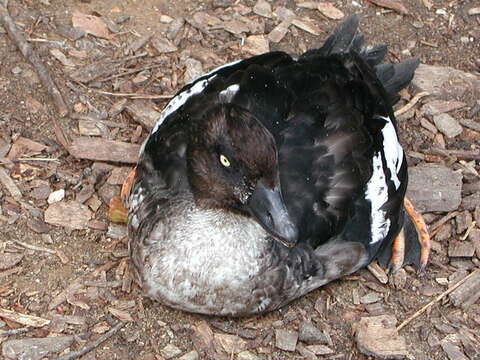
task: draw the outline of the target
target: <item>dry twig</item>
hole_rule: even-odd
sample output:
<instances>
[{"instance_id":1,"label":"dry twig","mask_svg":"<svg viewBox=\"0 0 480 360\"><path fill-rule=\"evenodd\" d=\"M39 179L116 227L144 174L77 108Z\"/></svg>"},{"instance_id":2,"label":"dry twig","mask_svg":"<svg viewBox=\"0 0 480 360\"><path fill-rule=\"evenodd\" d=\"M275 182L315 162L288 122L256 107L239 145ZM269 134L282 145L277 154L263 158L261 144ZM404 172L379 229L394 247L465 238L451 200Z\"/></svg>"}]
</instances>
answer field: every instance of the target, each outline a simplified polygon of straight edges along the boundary
<instances>
[{"instance_id":1,"label":"dry twig","mask_svg":"<svg viewBox=\"0 0 480 360\"><path fill-rule=\"evenodd\" d=\"M15 335L24 333L29 331L33 328L29 327L22 327L24 328L20 328L8 330L0 330L0 337Z\"/></svg>"},{"instance_id":2,"label":"dry twig","mask_svg":"<svg viewBox=\"0 0 480 360\"><path fill-rule=\"evenodd\" d=\"M107 332L101 336L96 340L90 344L79 350L71 352L54 360L69 360L76 359L86 354L118 332L127 322L120 321L113 327Z\"/></svg>"},{"instance_id":3,"label":"dry twig","mask_svg":"<svg viewBox=\"0 0 480 360\"><path fill-rule=\"evenodd\" d=\"M154 95L135 93L124 93L118 92L114 93L100 90L90 89L100 94L111 96L120 97L127 97L133 99L169 99L173 97L173 95L160 95L152 94Z\"/></svg>"},{"instance_id":4,"label":"dry twig","mask_svg":"<svg viewBox=\"0 0 480 360\"><path fill-rule=\"evenodd\" d=\"M429 95L429 93L427 92L421 92L417 94L406 104L406 105L394 112L395 117L397 117L411 109L420 99L424 97Z\"/></svg>"},{"instance_id":5,"label":"dry twig","mask_svg":"<svg viewBox=\"0 0 480 360\"><path fill-rule=\"evenodd\" d=\"M25 248L32 250L44 252L51 254L57 254L57 251L46 248L33 245L17 240L13 239L11 241Z\"/></svg>"},{"instance_id":6,"label":"dry twig","mask_svg":"<svg viewBox=\"0 0 480 360\"><path fill-rule=\"evenodd\" d=\"M476 270L471 273L462 279L440 294L431 301L417 311L409 317L402 322L398 327L397 325L397 331L399 331L413 320L419 316L436 303L438 302L457 288L461 285L467 280L480 271L480 270Z\"/></svg>"},{"instance_id":7,"label":"dry twig","mask_svg":"<svg viewBox=\"0 0 480 360\"><path fill-rule=\"evenodd\" d=\"M68 108L60 92L51 77L49 71L38 56L33 50L32 46L26 41L25 37L21 34L10 15L7 9L7 2L0 2L0 23L3 25L9 36L24 56L34 67L38 75L40 80L48 92L52 97L60 115L62 118L68 114Z\"/></svg>"}]
</instances>

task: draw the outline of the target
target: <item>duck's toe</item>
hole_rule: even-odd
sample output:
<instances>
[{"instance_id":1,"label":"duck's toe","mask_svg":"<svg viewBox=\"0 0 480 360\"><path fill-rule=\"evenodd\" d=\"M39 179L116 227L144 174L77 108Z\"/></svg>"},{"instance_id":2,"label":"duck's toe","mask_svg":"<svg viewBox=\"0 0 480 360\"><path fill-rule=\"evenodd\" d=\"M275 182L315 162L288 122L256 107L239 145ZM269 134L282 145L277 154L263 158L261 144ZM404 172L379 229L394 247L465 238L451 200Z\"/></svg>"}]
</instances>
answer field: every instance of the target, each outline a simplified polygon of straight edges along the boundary
<instances>
[{"instance_id":1,"label":"duck's toe","mask_svg":"<svg viewBox=\"0 0 480 360\"><path fill-rule=\"evenodd\" d=\"M419 273L423 272L428 262L430 251L430 238L423 217L414 208L409 199L404 198L404 224L399 234L394 239L391 245L386 247L379 253L377 257L381 266L387 269L389 274L393 274L405 265L411 264L416 268Z\"/></svg>"},{"instance_id":2,"label":"duck's toe","mask_svg":"<svg viewBox=\"0 0 480 360\"><path fill-rule=\"evenodd\" d=\"M403 266L405 257L405 235L403 227L402 229L395 239L393 241L391 250L391 254L389 264L387 269L389 274L393 274L399 270Z\"/></svg>"},{"instance_id":3,"label":"duck's toe","mask_svg":"<svg viewBox=\"0 0 480 360\"><path fill-rule=\"evenodd\" d=\"M428 233L427 227L423 218L420 213L419 213L414 209L413 205L409 199L405 197L404 202L404 207L408 216L416 231L417 240L420 246L420 254L418 260L414 262L419 272L423 272L427 265L429 258L431 246L430 237Z\"/></svg>"}]
</instances>

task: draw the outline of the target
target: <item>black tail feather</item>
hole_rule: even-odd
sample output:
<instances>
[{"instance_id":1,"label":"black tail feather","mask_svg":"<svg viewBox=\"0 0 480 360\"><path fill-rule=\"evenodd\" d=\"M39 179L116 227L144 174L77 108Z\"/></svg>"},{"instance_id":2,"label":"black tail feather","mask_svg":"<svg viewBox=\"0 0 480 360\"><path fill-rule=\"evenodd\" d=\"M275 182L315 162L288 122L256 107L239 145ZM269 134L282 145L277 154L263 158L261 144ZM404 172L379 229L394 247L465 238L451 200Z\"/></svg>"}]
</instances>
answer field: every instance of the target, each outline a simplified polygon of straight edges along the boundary
<instances>
[{"instance_id":1,"label":"black tail feather","mask_svg":"<svg viewBox=\"0 0 480 360\"><path fill-rule=\"evenodd\" d=\"M404 88L409 84L413 77L415 69L418 67L420 60L415 58L405 60L397 64L383 64L387 51L387 45L365 46L364 43L365 39L363 35L357 33L360 18L356 15L351 15L345 21L338 25L330 36L326 40L322 47L318 49L312 49L303 54L299 59L307 59L311 57L332 55L352 52L356 53L369 65L375 69L376 74L386 91L392 105L399 99L398 92Z\"/></svg>"}]
</instances>

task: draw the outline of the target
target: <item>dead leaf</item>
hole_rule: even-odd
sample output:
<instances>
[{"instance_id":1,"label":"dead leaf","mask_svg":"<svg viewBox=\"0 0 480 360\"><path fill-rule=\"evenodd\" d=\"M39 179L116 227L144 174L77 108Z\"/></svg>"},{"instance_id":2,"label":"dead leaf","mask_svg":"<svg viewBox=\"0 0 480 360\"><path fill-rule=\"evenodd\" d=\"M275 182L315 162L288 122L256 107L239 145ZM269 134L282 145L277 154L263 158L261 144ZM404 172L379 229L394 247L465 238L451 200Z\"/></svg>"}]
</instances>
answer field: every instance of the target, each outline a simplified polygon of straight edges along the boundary
<instances>
[{"instance_id":1,"label":"dead leaf","mask_svg":"<svg viewBox=\"0 0 480 360\"><path fill-rule=\"evenodd\" d=\"M370 2L378 6L386 8L391 9L403 15L405 15L409 14L409 12L405 6L399 1L393 0L367 0Z\"/></svg>"},{"instance_id":2,"label":"dead leaf","mask_svg":"<svg viewBox=\"0 0 480 360\"><path fill-rule=\"evenodd\" d=\"M72 22L73 26L79 28L87 33L97 37L108 39L111 37L106 24L100 17L85 14L75 11L72 17Z\"/></svg>"}]
</instances>

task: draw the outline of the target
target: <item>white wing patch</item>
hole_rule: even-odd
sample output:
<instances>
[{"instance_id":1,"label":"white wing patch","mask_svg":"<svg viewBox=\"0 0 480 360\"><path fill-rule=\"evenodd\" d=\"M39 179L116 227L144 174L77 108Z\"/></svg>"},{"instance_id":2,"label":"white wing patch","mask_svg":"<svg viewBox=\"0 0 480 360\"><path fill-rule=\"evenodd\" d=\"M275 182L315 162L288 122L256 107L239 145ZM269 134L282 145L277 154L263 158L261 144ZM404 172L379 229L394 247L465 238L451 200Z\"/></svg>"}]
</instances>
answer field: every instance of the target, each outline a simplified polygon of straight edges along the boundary
<instances>
[{"instance_id":1,"label":"white wing patch","mask_svg":"<svg viewBox=\"0 0 480 360\"><path fill-rule=\"evenodd\" d=\"M388 201L388 188L385 177L382 160L381 153L377 152L373 158L373 172L372 176L367 184L367 190L366 188L365 198L371 202L371 239L370 244L373 244L384 239L388 233L390 226L390 220L385 217L385 211L380 209Z\"/></svg>"},{"instance_id":2,"label":"white wing patch","mask_svg":"<svg viewBox=\"0 0 480 360\"><path fill-rule=\"evenodd\" d=\"M397 190L400 186L400 181L398 177L398 173L402 165L403 159L403 149L400 144L394 127L390 118L386 117L379 117L387 122L382 130L383 140L383 147L387 166L390 171L391 175L391 180L394 184Z\"/></svg>"}]
</instances>

